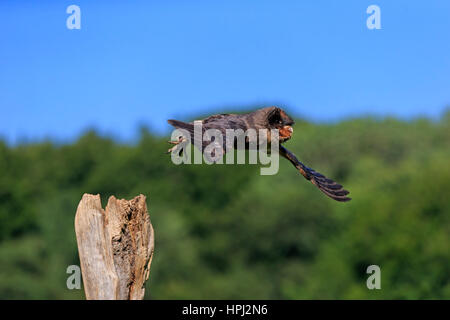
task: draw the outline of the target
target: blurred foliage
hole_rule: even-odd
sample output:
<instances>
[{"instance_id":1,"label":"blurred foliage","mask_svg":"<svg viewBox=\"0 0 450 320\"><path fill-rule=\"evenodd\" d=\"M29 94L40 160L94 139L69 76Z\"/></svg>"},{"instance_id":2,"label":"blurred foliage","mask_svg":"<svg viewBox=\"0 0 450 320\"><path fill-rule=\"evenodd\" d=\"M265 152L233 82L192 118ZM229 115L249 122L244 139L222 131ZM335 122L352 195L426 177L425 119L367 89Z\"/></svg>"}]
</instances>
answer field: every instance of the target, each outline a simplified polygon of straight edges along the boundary
<instances>
[{"instance_id":1,"label":"blurred foliage","mask_svg":"<svg viewBox=\"0 0 450 320\"><path fill-rule=\"evenodd\" d=\"M57 145L51 142L24 144L12 147L0 141L0 299L76 299L85 297L82 291L66 289L66 266L79 263L73 224L76 207L83 193L101 194L104 206L110 194L129 199L141 193L146 195L151 218L156 234L156 249L145 297L155 299L245 299L297 299L301 298L374 299L423 299L450 298L450 111L438 121L423 119L408 121L369 118L353 119L334 124L315 124L298 120L293 139L286 144L304 163L337 180L350 190L353 200L348 203L333 202L309 183L286 161L281 158L279 174L272 176L261 176L257 165L174 165L165 153L168 147L167 138L158 137L143 129L136 145L122 144L88 131L72 145ZM381 290L368 290L366 268L373 263L381 267Z\"/></svg>"}]
</instances>

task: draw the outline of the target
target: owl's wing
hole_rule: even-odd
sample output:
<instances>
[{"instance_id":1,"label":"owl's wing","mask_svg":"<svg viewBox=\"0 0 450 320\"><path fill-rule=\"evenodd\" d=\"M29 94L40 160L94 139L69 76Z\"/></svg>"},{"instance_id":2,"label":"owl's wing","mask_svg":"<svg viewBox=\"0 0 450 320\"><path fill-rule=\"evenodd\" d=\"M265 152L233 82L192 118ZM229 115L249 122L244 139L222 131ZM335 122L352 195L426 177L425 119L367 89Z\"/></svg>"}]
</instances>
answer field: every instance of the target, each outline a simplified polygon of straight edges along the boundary
<instances>
[{"instance_id":1,"label":"owl's wing","mask_svg":"<svg viewBox=\"0 0 450 320\"><path fill-rule=\"evenodd\" d=\"M306 179L310 181L315 185L325 194L336 201L345 202L352 199L347 196L350 192L344 189L343 190L343 186L330 179L310 168L301 163L294 154L280 144L279 148L279 154L289 160Z\"/></svg>"}]
</instances>

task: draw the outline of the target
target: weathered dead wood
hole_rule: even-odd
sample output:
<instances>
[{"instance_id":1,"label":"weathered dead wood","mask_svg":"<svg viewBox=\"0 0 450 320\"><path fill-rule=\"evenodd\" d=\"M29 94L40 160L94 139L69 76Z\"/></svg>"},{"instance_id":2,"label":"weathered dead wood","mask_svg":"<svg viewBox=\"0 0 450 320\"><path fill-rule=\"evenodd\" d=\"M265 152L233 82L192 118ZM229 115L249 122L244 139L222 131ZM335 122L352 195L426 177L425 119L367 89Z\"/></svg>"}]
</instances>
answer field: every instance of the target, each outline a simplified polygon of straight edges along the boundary
<instances>
[{"instance_id":1,"label":"weathered dead wood","mask_svg":"<svg viewBox=\"0 0 450 320\"><path fill-rule=\"evenodd\" d=\"M78 206L75 218L75 228L86 299L138 300L143 299L145 291L144 285L149 276L150 269L154 248L154 233L147 210L145 195L140 195L129 201L125 200L118 200L112 195L109 199L105 211L101 206L100 195L84 194Z\"/></svg>"}]
</instances>

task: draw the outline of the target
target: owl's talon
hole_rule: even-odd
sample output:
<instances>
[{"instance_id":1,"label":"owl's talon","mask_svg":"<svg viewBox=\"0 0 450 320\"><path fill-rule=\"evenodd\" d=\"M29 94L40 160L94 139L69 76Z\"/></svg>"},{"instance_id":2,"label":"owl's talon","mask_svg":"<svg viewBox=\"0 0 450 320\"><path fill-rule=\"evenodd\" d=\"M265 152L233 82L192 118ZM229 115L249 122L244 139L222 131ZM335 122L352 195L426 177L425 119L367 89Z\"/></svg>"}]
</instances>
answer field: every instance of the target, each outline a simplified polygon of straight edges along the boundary
<instances>
[{"instance_id":1,"label":"owl's talon","mask_svg":"<svg viewBox=\"0 0 450 320\"><path fill-rule=\"evenodd\" d=\"M168 143L175 145L172 148L168 149L167 154L171 153L177 148L180 143L187 141L188 140L184 137L180 136L178 140L172 141L168 141Z\"/></svg>"}]
</instances>

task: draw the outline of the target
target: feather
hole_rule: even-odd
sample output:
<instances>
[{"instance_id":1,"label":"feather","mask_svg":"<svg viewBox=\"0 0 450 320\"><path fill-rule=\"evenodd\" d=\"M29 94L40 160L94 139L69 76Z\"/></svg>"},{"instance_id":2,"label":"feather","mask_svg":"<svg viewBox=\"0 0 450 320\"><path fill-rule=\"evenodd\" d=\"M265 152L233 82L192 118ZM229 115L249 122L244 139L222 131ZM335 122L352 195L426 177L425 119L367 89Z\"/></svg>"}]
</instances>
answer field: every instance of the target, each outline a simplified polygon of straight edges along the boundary
<instances>
[{"instance_id":1,"label":"feather","mask_svg":"<svg viewBox=\"0 0 450 320\"><path fill-rule=\"evenodd\" d=\"M294 154L284 147L280 145L280 154L291 162L299 171L306 179L310 181L321 190L324 194L337 201L344 202L351 200L352 199L347 196L350 192L344 189L343 190L343 186L330 179L310 168L305 165L298 160Z\"/></svg>"}]
</instances>

